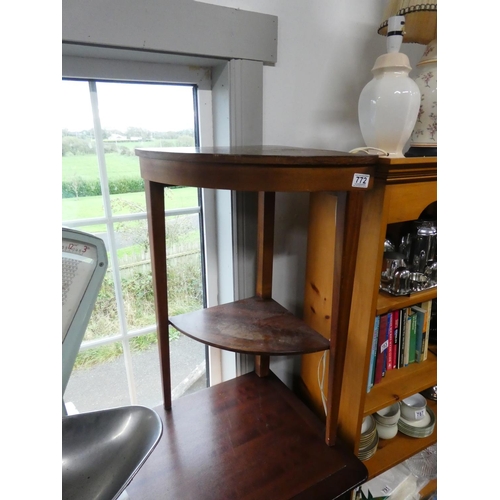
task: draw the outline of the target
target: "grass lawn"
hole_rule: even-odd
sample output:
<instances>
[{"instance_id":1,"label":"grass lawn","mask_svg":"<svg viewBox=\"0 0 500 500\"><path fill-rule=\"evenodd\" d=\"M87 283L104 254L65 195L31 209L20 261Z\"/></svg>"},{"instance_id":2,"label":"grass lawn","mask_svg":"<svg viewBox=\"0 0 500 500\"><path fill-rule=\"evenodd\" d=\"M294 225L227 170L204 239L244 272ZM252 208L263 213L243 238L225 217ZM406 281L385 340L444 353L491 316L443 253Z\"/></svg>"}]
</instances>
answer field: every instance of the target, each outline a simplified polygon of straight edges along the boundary
<instances>
[{"instance_id":1,"label":"grass lawn","mask_svg":"<svg viewBox=\"0 0 500 500\"><path fill-rule=\"evenodd\" d=\"M73 220L85 218L100 217L104 215L103 205L101 196L90 196L92 197L69 198L62 199L62 220ZM140 191L139 193L128 193L111 195L113 215L119 214L145 212L146 208L145 193ZM185 208L198 206L198 193L197 188L191 187L181 187L183 188L169 189L165 189L165 203L166 209ZM116 203L116 200L121 200L120 204Z\"/></svg>"},{"instance_id":2,"label":"grass lawn","mask_svg":"<svg viewBox=\"0 0 500 500\"><path fill-rule=\"evenodd\" d=\"M84 218L100 217L104 215L103 205L101 196L89 196L76 198L62 198L62 220L72 220ZM99 175L96 155L70 155L62 157L62 181L70 181L77 177L87 180L99 180ZM117 179L130 178L140 179L139 157L132 155L124 155L114 152L105 155L108 178L110 182ZM145 192L111 195L113 215L146 211ZM183 187L183 188L165 189L165 204L167 209L184 208L198 206L197 188ZM151 146L151 143L130 142L121 144L122 148L125 146L132 150L136 147ZM115 202L120 199L120 203Z\"/></svg>"},{"instance_id":3,"label":"grass lawn","mask_svg":"<svg viewBox=\"0 0 500 500\"><path fill-rule=\"evenodd\" d=\"M80 177L84 180L94 180L99 178L97 155L71 155L62 157L62 181L70 181L76 177ZM139 158L136 156L120 155L119 153L109 153L105 155L108 178L140 178Z\"/></svg>"},{"instance_id":4,"label":"grass lawn","mask_svg":"<svg viewBox=\"0 0 500 500\"><path fill-rule=\"evenodd\" d=\"M139 142L121 142L117 144L121 148L127 148L131 153L123 155L118 152L109 152L105 154L105 160L108 178L140 178L139 157L134 154L135 148L150 147L168 147L176 145L175 140L165 140L159 140ZM84 180L94 180L99 178L97 155L93 154L83 155L73 155L69 154L62 157L62 181L70 181L76 177L80 177Z\"/></svg>"}]
</instances>

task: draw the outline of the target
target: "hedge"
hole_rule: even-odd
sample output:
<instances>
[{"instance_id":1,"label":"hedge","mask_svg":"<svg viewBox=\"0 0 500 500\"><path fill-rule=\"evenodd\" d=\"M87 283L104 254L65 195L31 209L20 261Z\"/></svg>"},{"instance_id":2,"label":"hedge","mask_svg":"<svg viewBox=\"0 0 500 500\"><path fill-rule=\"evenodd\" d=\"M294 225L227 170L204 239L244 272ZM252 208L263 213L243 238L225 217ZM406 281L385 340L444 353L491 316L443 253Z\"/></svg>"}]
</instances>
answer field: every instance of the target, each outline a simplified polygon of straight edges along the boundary
<instances>
[{"instance_id":1,"label":"hedge","mask_svg":"<svg viewBox=\"0 0 500 500\"><path fill-rule=\"evenodd\" d=\"M70 198L92 196L97 196L102 194L99 180L84 180L80 178L76 178L74 181L62 181L62 198ZM109 181L108 186L109 185L110 194L120 194L144 191L144 181L140 178L136 179L126 178L117 178Z\"/></svg>"}]
</instances>

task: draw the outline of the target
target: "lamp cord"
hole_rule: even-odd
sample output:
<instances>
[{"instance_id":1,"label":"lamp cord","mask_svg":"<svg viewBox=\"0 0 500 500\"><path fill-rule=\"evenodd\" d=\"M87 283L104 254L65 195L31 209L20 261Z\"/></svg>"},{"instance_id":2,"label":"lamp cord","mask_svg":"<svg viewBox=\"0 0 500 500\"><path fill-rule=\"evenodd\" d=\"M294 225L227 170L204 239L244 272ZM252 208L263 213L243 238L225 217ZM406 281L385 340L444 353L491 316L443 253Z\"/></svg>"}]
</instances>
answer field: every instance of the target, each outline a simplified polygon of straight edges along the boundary
<instances>
[{"instance_id":1,"label":"lamp cord","mask_svg":"<svg viewBox=\"0 0 500 500\"><path fill-rule=\"evenodd\" d=\"M318 368L317 373L318 383L321 395L322 402L325 412L325 416L327 416L327 411L326 398L324 392L324 382L326 367L326 351L324 351L322 356L318 364ZM321 376L320 374L321 371Z\"/></svg>"},{"instance_id":2,"label":"lamp cord","mask_svg":"<svg viewBox=\"0 0 500 500\"><path fill-rule=\"evenodd\" d=\"M349 153L356 153L363 152L370 155L370 151L374 151L378 152L381 156L389 156L388 152L382 149L373 147L359 147L349 151Z\"/></svg>"}]
</instances>

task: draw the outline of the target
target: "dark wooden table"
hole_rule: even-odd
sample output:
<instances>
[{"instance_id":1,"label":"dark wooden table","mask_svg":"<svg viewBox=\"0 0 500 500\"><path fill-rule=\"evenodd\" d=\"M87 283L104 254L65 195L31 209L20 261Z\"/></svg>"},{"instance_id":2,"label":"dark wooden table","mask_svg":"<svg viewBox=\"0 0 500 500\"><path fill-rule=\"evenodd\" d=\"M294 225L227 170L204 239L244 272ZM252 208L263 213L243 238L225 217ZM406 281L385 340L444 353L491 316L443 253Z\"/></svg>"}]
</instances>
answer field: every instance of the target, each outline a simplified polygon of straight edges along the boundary
<instances>
[{"instance_id":1,"label":"dark wooden table","mask_svg":"<svg viewBox=\"0 0 500 500\"><path fill-rule=\"evenodd\" d=\"M328 397L328 416L325 426L299 398L270 371L269 356L312 353L329 350L331 359L341 360L343 350L337 328L341 323L343 311L349 311L352 287L350 271L357 247L357 230L363 192L372 188L375 158L332 151L270 146L216 148L137 149L146 194L164 402L163 406L155 409L163 420L164 432L160 442L126 490L132 500L237 500L242 499L277 500L300 499L315 500L340 498L366 479L366 467L336 441L336 397ZM179 316L169 317L166 259L166 241L164 189L169 186L188 186L258 192L256 296ZM334 273L336 277L330 314L336 330L326 338L272 299L273 251L275 192L288 192L337 192L338 201L329 231L335 234L336 255ZM255 372L205 389L175 401L171 401L168 329L170 325L206 344L224 349L255 355ZM334 387L333 362L329 362L328 387Z\"/></svg>"}]
</instances>

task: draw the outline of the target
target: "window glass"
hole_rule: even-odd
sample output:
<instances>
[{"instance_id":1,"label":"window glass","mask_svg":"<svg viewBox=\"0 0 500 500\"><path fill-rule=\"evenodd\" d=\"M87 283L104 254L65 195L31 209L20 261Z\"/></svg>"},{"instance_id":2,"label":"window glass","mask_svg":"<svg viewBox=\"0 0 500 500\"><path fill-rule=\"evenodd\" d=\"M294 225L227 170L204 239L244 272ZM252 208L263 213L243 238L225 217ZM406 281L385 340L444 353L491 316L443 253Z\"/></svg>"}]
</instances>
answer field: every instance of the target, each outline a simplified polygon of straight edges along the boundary
<instances>
[{"instance_id":1,"label":"window glass","mask_svg":"<svg viewBox=\"0 0 500 500\"><path fill-rule=\"evenodd\" d=\"M109 265L64 397L68 410L83 411L129 404L160 405L162 400L153 288L144 185L140 174L139 159L133 151L137 147L196 146L194 91L193 86L63 80L62 169L62 224L95 234L104 240L108 254ZM171 313L176 314L202 308L205 302L204 293L205 288L202 261L203 251L200 218L202 214L199 189L193 188L166 188L165 193L169 290L171 298ZM206 346L171 330L171 369L173 397L180 397L188 391L206 386Z\"/></svg>"}]
</instances>

